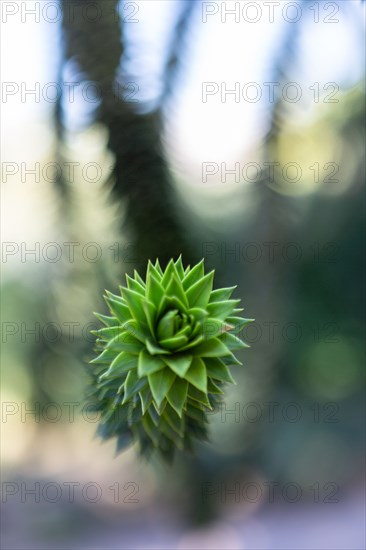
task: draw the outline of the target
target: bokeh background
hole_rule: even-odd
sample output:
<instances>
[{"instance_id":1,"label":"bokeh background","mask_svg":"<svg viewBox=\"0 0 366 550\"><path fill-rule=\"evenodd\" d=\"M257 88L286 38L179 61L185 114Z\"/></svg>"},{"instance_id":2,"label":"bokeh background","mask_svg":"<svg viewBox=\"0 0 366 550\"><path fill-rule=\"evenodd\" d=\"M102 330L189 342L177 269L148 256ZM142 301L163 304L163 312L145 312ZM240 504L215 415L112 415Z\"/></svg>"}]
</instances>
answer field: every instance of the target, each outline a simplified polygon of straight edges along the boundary
<instances>
[{"instance_id":1,"label":"bokeh background","mask_svg":"<svg viewBox=\"0 0 366 550\"><path fill-rule=\"evenodd\" d=\"M2 367L2 548L87 549L356 549L365 547L364 464L364 195L365 173L364 3L360 1L237 2L76 0L2 2ZM238 385L227 388L226 406L211 417L211 442L197 445L196 456L179 456L171 468L138 460L134 448L116 456L114 442L102 443L95 435L97 420L83 401L88 379L84 364L93 356L93 311L104 311L103 289L116 290L125 273L144 272L147 260L159 257L163 263L181 253L186 264L205 258L207 267L216 269L216 285L238 285L236 296L242 298L246 316L257 320L241 334L252 346L241 355L245 367L232 369Z\"/></svg>"}]
</instances>

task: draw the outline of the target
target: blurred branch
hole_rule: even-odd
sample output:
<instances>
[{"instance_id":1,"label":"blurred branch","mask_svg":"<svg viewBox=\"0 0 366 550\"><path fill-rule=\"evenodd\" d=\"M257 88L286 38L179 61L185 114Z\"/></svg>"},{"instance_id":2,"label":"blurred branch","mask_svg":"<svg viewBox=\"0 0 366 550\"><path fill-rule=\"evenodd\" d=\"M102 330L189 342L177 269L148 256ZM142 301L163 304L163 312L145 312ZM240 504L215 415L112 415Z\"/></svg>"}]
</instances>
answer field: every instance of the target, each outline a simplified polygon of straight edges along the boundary
<instances>
[{"instance_id":1,"label":"blurred branch","mask_svg":"<svg viewBox=\"0 0 366 550\"><path fill-rule=\"evenodd\" d=\"M187 36L191 27L191 23L197 7L201 5L200 0L180 0L180 10L175 28L173 34L169 53L165 69L164 81L164 87L159 104L163 105L171 95L176 85L176 81L179 71L180 63L185 46Z\"/></svg>"},{"instance_id":2,"label":"blurred branch","mask_svg":"<svg viewBox=\"0 0 366 550\"><path fill-rule=\"evenodd\" d=\"M287 27L288 29L282 44L274 58L272 75L271 79L273 82L281 84L288 76L291 68L291 64L295 61L297 50L297 44L300 32L300 27L302 23L302 18L301 18ZM275 96L270 113L270 129L267 135L266 140L267 146L271 144L281 130L282 123L284 119L283 113L284 109L284 100L282 96L281 85L276 87L274 92ZM305 9L305 4L307 0L300 0L299 9ZM267 154L268 156L268 147Z\"/></svg>"},{"instance_id":3,"label":"blurred branch","mask_svg":"<svg viewBox=\"0 0 366 550\"><path fill-rule=\"evenodd\" d=\"M75 60L84 79L95 82L101 95L101 103L95 117L105 124L110 132L108 146L115 156L115 181L114 188L115 196L126 202L126 217L123 228L129 232L138 260L144 264L148 258L160 257L163 263L173 256L177 256L181 253L187 256L189 248L179 223L171 183L171 178L164 155L161 139L161 130L159 113L137 114L121 95L116 93L115 82L118 69L124 49L121 36L121 23L117 8L118 2L113 0L114 14L112 9L102 11L103 17L91 22L82 17L82 11L75 10L73 18L65 18L63 22L66 42L65 53L68 60ZM192 7L185 3L184 22ZM174 41L174 53L169 59L177 56L178 41ZM182 18L178 27L182 29ZM75 3L81 7L81 0ZM170 67L176 63L171 60ZM105 4L99 0L96 4Z\"/></svg>"}]
</instances>

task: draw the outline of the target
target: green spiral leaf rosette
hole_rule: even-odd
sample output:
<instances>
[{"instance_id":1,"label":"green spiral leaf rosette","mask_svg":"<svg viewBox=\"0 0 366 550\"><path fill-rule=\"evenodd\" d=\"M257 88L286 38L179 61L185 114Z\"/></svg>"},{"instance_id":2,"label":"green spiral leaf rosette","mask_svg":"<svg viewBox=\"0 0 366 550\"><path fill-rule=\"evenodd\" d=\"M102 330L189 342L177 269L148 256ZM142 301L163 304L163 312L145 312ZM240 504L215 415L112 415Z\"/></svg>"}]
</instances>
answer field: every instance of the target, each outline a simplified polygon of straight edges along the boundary
<instances>
[{"instance_id":1,"label":"green spiral leaf rosette","mask_svg":"<svg viewBox=\"0 0 366 550\"><path fill-rule=\"evenodd\" d=\"M181 258L176 261L171 260L163 272L158 261L154 264L149 261L145 282L135 270L134 277L126 276L127 287L120 287L120 296L107 292L106 300L111 316L95 314L105 327L95 331L98 357L91 361L93 381L91 395L101 416L98 434L105 439L116 437L118 452L134 441L138 443L140 453L148 457L155 450L168 461L172 459L176 449L193 450L193 440L207 440L208 414L216 409L222 398L225 383L235 383L228 369L229 365L241 365L233 353L248 346L238 336L243 326L252 320L240 317L239 300L230 299L235 287L213 290L214 270L205 275L203 260L193 267L184 269Z\"/></svg>"}]
</instances>

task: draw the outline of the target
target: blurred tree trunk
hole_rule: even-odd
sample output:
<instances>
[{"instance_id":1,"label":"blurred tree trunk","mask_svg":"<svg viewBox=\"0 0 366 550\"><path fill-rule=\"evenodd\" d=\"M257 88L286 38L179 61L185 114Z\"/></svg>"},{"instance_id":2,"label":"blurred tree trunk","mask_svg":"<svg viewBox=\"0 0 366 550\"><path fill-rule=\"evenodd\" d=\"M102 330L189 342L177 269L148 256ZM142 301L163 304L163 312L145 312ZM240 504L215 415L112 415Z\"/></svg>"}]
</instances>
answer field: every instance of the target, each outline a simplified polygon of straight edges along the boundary
<instances>
[{"instance_id":1,"label":"blurred tree trunk","mask_svg":"<svg viewBox=\"0 0 366 550\"><path fill-rule=\"evenodd\" d=\"M117 90L122 86L116 86L116 79L122 56L124 51L122 25L117 9L119 2L115 0L107 0L109 9L105 9L106 0L99 0L100 9L103 16L92 22L83 17L82 0L73 3L75 8L72 17L66 16L71 10L64 9L65 64L70 60L76 61L80 73L85 81L89 80L95 83L101 96L101 103L96 113L96 119L105 124L109 133L108 147L115 154L114 183L114 196L126 204L126 217L121 226L127 234L138 262L144 265L148 259L160 258L163 264L182 253L186 261L191 256L190 247L179 219L179 215L171 183L171 178L163 150L161 138L162 126L160 109L146 114L138 114ZM173 40L172 51L168 59L166 72L169 82L165 87L164 96L168 95L175 73L180 40ZM195 2L187 2L178 23L177 30L180 36L186 20L192 9L187 7ZM68 0L63 0L66 9Z\"/></svg>"}]
</instances>

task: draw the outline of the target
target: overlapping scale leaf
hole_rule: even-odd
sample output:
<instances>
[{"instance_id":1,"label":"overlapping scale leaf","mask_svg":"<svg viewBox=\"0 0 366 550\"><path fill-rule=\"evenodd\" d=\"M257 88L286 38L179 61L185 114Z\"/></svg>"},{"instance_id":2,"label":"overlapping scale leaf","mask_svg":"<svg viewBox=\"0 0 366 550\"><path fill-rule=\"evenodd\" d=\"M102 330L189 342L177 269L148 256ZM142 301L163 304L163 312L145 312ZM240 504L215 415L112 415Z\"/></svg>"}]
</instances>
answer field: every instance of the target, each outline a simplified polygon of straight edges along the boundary
<instances>
[{"instance_id":1,"label":"overlapping scale leaf","mask_svg":"<svg viewBox=\"0 0 366 550\"><path fill-rule=\"evenodd\" d=\"M231 297L236 287L213 289L214 271L205 274L203 260L192 267L184 267L181 257L175 261L171 260L163 271L158 261L148 263L145 280L135 271L133 277L126 275L126 286L120 287L120 295L106 291L105 299L111 315L95 314L103 326L95 332L97 357L91 361L93 382L91 386L91 396L101 417L98 433L103 438L117 437L117 452L134 442L138 443L140 453L147 456L157 450L163 458L170 461L176 449L193 450L193 440L207 440L208 413L213 412L221 401L225 384L235 383L229 369L230 365L242 365L234 354L247 346L241 338L243 327L252 320L240 317L239 301Z\"/></svg>"}]
</instances>

